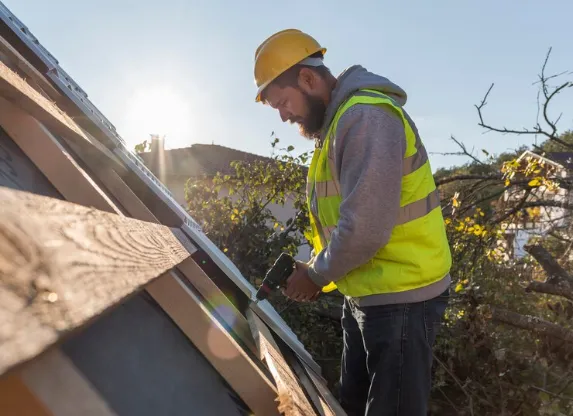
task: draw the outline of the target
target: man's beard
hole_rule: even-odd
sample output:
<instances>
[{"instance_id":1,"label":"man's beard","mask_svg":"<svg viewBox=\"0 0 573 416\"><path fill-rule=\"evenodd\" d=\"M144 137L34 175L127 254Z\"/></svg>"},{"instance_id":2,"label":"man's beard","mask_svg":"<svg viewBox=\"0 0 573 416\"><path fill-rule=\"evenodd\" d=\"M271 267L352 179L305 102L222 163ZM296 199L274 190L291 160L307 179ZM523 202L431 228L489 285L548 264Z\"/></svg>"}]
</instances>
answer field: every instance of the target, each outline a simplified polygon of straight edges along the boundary
<instances>
[{"instance_id":1,"label":"man's beard","mask_svg":"<svg viewBox=\"0 0 573 416\"><path fill-rule=\"evenodd\" d=\"M304 137L313 140L319 138L322 127L324 122L326 110L326 106L321 98L314 97L303 91L302 92L305 98L309 109L307 118L295 120L299 125L299 132Z\"/></svg>"}]
</instances>

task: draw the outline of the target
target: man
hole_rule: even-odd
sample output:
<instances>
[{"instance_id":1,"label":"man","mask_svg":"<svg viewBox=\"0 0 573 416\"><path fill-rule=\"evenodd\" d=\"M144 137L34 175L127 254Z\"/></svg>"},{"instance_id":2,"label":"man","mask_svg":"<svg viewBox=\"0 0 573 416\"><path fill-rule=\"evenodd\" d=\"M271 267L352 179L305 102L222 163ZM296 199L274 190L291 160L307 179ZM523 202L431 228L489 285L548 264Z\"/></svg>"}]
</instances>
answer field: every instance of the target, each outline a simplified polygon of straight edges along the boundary
<instances>
[{"instance_id":1,"label":"man","mask_svg":"<svg viewBox=\"0 0 573 416\"><path fill-rule=\"evenodd\" d=\"M342 321L344 347L341 366L340 401L349 415L425 415L431 386L432 347L446 306L449 293L451 257L437 191L428 159L414 123L403 108L408 95L398 86L356 64L335 78L322 62L326 51L314 38L300 31L291 29L279 32L264 41L256 51L255 62L256 101L265 103L278 111L282 120L297 123L303 136L316 142L316 148L309 170L307 192L314 257L308 264L298 262L297 269L289 279L285 294L296 301L312 301L320 293L337 289L345 296Z\"/></svg>"}]
</instances>

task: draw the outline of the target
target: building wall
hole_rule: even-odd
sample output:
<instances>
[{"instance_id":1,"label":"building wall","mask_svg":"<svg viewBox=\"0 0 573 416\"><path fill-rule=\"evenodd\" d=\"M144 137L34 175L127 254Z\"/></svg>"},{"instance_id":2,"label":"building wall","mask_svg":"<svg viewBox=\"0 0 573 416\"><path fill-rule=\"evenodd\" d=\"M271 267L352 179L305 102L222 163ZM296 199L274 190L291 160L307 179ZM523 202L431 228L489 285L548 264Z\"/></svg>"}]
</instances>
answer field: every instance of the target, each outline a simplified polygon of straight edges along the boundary
<instances>
[{"instance_id":1,"label":"building wall","mask_svg":"<svg viewBox=\"0 0 573 416\"><path fill-rule=\"evenodd\" d=\"M511 236L512 243L510 248L513 252L514 259L520 259L527 255L527 253L524 248L532 237L537 237L545 235L551 229L557 226L562 227L567 226L572 219L566 215L568 210L560 207L541 207L539 213L539 217L535 218L535 222L508 224L508 228L505 233ZM555 192L551 191L542 186L533 190L530 200L551 200L559 202L566 202L571 203L573 200L573 194L566 189L560 188ZM516 203L522 199L525 191L517 194L506 192L504 194L504 201L509 202ZM566 177L566 172L562 171L561 176Z\"/></svg>"}]
</instances>

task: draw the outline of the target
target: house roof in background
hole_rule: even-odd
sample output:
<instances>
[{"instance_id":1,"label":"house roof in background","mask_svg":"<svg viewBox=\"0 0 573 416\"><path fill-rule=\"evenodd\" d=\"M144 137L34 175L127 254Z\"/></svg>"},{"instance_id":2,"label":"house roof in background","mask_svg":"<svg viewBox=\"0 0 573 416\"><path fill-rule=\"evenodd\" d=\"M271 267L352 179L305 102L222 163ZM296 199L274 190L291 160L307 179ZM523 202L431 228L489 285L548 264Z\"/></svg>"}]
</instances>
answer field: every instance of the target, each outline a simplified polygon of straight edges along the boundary
<instances>
[{"instance_id":1,"label":"house roof in background","mask_svg":"<svg viewBox=\"0 0 573 416\"><path fill-rule=\"evenodd\" d=\"M545 157L561 165L567 169L573 169L573 152L550 152L545 154Z\"/></svg>"},{"instance_id":2,"label":"house roof in background","mask_svg":"<svg viewBox=\"0 0 573 416\"><path fill-rule=\"evenodd\" d=\"M241 161L253 163L257 161L274 162L272 158L242 151L219 145L209 144L194 144L189 147L164 150L165 159L163 172L165 176L182 176L186 177L215 176L218 172L222 174L233 174L234 170L230 163L234 161ZM141 153L139 155L147 166L151 167L154 154L150 151Z\"/></svg>"},{"instance_id":3,"label":"house roof in background","mask_svg":"<svg viewBox=\"0 0 573 416\"><path fill-rule=\"evenodd\" d=\"M527 156L531 156L539 159L554 165L558 167L562 167L566 169L573 169L573 152L547 152L542 155L529 150L525 150L519 157L518 160L521 160Z\"/></svg>"}]
</instances>

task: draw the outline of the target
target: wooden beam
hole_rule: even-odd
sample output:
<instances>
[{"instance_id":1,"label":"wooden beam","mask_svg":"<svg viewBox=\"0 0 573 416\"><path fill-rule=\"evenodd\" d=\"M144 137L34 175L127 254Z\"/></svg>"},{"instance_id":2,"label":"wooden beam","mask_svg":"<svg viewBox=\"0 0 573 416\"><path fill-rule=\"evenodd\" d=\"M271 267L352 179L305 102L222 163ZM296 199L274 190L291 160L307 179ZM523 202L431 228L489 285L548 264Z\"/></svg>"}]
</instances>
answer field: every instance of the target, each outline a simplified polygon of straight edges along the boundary
<instances>
[{"instance_id":1,"label":"wooden beam","mask_svg":"<svg viewBox=\"0 0 573 416\"><path fill-rule=\"evenodd\" d=\"M94 388L79 371L68 357L58 349L52 349L24 366L20 373L22 379L30 390L36 395L55 416L117 416L116 414Z\"/></svg>"},{"instance_id":2,"label":"wooden beam","mask_svg":"<svg viewBox=\"0 0 573 416\"><path fill-rule=\"evenodd\" d=\"M279 410L286 416L305 416L318 414L308 399L304 391L301 387L296 376L282 355L269 329L260 319L260 318L249 309L247 316L254 337L259 346L260 358L264 359L276 382L279 396L280 404Z\"/></svg>"},{"instance_id":3,"label":"wooden beam","mask_svg":"<svg viewBox=\"0 0 573 416\"><path fill-rule=\"evenodd\" d=\"M113 208L113 204L105 193L96 191L97 187L92 179L65 150L55 137L39 121L11 103L0 97L0 124L9 136L52 183L65 199L106 211L120 213ZM91 192L86 192L86 189L95 189Z\"/></svg>"},{"instance_id":4,"label":"wooden beam","mask_svg":"<svg viewBox=\"0 0 573 416\"><path fill-rule=\"evenodd\" d=\"M189 253L180 243L169 228L107 213L67 202L23 192L0 188L0 294L0 338L3 342L0 357L0 375L12 367L37 355L55 342L65 333L82 326L88 321L133 293L145 284L189 257Z\"/></svg>"},{"instance_id":5,"label":"wooden beam","mask_svg":"<svg viewBox=\"0 0 573 416\"><path fill-rule=\"evenodd\" d=\"M0 36L0 53L4 55L16 68L27 76L32 82L38 86L48 99L56 101L62 96L43 75L18 52L7 40Z\"/></svg>"},{"instance_id":6,"label":"wooden beam","mask_svg":"<svg viewBox=\"0 0 573 416\"><path fill-rule=\"evenodd\" d=\"M179 278L172 275L166 275L149 284L146 289L149 293L224 378L234 390L256 415L279 415L276 399L277 395L276 389L264 374L243 350L217 321L213 320L209 312L196 296Z\"/></svg>"},{"instance_id":7,"label":"wooden beam","mask_svg":"<svg viewBox=\"0 0 573 416\"><path fill-rule=\"evenodd\" d=\"M58 108L54 103L50 101L33 88L17 74L6 66L4 63L0 62L0 95L26 111L58 134L89 141L90 140L69 116Z\"/></svg>"},{"instance_id":8,"label":"wooden beam","mask_svg":"<svg viewBox=\"0 0 573 416\"><path fill-rule=\"evenodd\" d=\"M320 416L339 416L334 414L324 399L318 393L316 388L304 370L297 358L292 353L288 357L283 348L283 355L286 361L295 373L298 380L312 402L315 408Z\"/></svg>"},{"instance_id":9,"label":"wooden beam","mask_svg":"<svg viewBox=\"0 0 573 416\"><path fill-rule=\"evenodd\" d=\"M203 297L210 308L216 312L221 318L231 333L235 335L239 341L255 355L257 354L257 349L246 318L239 312L228 298L204 272L192 258L188 258L176 267Z\"/></svg>"},{"instance_id":10,"label":"wooden beam","mask_svg":"<svg viewBox=\"0 0 573 416\"><path fill-rule=\"evenodd\" d=\"M312 368L311 368L303 362L299 362L305 370L311 380L324 400L328 405L332 411L336 416L346 416L346 413L338 401L327 387L326 382L323 378L315 373Z\"/></svg>"},{"instance_id":11,"label":"wooden beam","mask_svg":"<svg viewBox=\"0 0 573 416\"><path fill-rule=\"evenodd\" d=\"M20 376L15 373L11 373L10 375L0 376L0 408L3 415L26 416L58 416L50 412L46 407L30 390L22 380Z\"/></svg>"}]
</instances>

